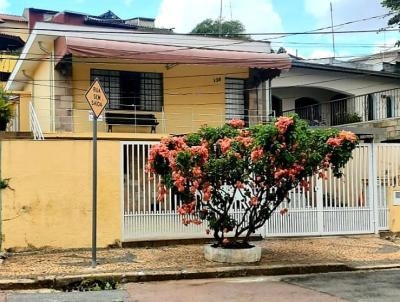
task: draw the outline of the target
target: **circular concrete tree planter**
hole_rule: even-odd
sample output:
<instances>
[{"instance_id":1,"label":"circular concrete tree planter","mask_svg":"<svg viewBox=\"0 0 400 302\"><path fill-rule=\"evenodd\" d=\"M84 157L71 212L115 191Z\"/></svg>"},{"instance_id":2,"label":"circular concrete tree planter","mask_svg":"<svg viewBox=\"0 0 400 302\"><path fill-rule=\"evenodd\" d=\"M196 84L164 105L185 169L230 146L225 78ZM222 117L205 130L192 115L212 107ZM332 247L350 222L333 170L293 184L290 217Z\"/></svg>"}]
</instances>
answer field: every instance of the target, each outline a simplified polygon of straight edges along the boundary
<instances>
[{"instance_id":1,"label":"circular concrete tree planter","mask_svg":"<svg viewBox=\"0 0 400 302\"><path fill-rule=\"evenodd\" d=\"M219 247L214 247L211 245L204 245L204 254L206 259L210 261L216 262L227 263L252 263L260 261L261 257L261 247L257 247L255 246L250 248L236 249L226 249Z\"/></svg>"}]
</instances>

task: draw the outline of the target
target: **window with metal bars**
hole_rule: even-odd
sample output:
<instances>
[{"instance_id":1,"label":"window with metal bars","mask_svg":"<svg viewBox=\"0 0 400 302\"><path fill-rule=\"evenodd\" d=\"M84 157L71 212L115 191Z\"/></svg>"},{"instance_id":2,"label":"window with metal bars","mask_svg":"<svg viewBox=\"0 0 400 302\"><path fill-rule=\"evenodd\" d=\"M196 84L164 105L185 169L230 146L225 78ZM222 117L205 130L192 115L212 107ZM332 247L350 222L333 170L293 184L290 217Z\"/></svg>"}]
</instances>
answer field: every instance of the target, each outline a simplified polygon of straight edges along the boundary
<instances>
[{"instance_id":1,"label":"window with metal bars","mask_svg":"<svg viewBox=\"0 0 400 302\"><path fill-rule=\"evenodd\" d=\"M246 121L247 117L246 111L247 105L246 91L245 89L246 83L244 79L225 78L225 119L227 120L236 119L240 119Z\"/></svg>"},{"instance_id":2,"label":"window with metal bars","mask_svg":"<svg viewBox=\"0 0 400 302\"><path fill-rule=\"evenodd\" d=\"M160 73L150 73L123 71L119 71L95 69L91 69L91 80L92 82L97 78L100 82L105 92L109 99L108 109L123 110L154 111L162 111L163 103L163 75Z\"/></svg>"}]
</instances>

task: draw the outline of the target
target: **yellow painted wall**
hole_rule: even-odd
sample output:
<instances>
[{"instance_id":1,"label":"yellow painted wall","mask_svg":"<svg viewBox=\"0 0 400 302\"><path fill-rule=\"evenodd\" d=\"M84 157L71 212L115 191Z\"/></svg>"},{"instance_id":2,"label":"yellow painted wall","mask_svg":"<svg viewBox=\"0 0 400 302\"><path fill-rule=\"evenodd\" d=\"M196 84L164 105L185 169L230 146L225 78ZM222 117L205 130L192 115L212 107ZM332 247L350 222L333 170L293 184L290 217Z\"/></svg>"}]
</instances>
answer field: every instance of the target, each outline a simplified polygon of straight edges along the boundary
<instances>
[{"instance_id":1,"label":"yellow painted wall","mask_svg":"<svg viewBox=\"0 0 400 302\"><path fill-rule=\"evenodd\" d=\"M105 59L96 61L100 63L87 64L75 60L73 67L74 121L74 132L91 132L91 124L88 120L88 112L89 108L84 97L85 91L90 85L90 68L100 69L163 73L164 79L164 105L165 117L159 112L155 113L160 124L157 128L157 132L172 133L184 133L193 131L203 124L218 125L225 121L225 97L224 93L225 85L225 77L248 78L248 68L230 68L219 66L179 65L167 70L165 64L147 64L117 63L114 59L112 64L104 64ZM113 128L113 131L146 132L150 132L150 128L129 126L127 127ZM99 123L99 131L106 131L105 123Z\"/></svg>"},{"instance_id":2,"label":"yellow painted wall","mask_svg":"<svg viewBox=\"0 0 400 302\"><path fill-rule=\"evenodd\" d=\"M2 190L2 216L3 220L2 229L4 236L3 248L36 246L40 247L47 246L67 248L89 247L91 243L91 187L92 181L91 172L91 140L51 140L41 141L19 140L1 141L2 154L1 171L1 178L11 178L10 185L15 190ZM120 141L99 141L98 152L98 244L101 248L121 239L120 158Z\"/></svg>"},{"instance_id":3,"label":"yellow painted wall","mask_svg":"<svg viewBox=\"0 0 400 302\"><path fill-rule=\"evenodd\" d=\"M387 197L389 208L389 230L393 232L400 232L400 205L394 205L394 192L396 191L400 191L400 187L390 187L387 192Z\"/></svg>"},{"instance_id":4,"label":"yellow painted wall","mask_svg":"<svg viewBox=\"0 0 400 302\"><path fill-rule=\"evenodd\" d=\"M31 100L31 95L28 95L20 94L19 105L19 123L20 131L30 131L29 116L29 103Z\"/></svg>"},{"instance_id":5,"label":"yellow painted wall","mask_svg":"<svg viewBox=\"0 0 400 302\"><path fill-rule=\"evenodd\" d=\"M46 61L42 61L37 67L33 73L33 77L35 82L34 87L34 93L33 102L35 110L43 132L50 132L51 126L51 120L53 101L51 97L50 70L50 62ZM32 85L27 84L27 88L31 88ZM30 74L30 72L27 73Z\"/></svg>"}]
</instances>

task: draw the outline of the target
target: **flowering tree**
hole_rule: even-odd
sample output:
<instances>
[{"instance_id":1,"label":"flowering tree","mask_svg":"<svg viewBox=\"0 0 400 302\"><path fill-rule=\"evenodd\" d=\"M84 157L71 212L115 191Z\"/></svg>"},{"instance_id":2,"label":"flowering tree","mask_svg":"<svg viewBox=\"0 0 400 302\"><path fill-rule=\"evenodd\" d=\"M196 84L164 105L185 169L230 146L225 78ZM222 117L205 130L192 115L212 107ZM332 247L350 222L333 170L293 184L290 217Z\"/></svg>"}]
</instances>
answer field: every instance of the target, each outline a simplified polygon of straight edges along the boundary
<instances>
[{"instance_id":1,"label":"flowering tree","mask_svg":"<svg viewBox=\"0 0 400 302\"><path fill-rule=\"evenodd\" d=\"M158 201L162 202L168 188L174 188L178 191L183 204L178 210L184 224L208 222L209 231L212 231L217 245L223 247L249 247L248 241L251 234L264 225L278 207L285 201L289 201L288 196L289 191L298 186L308 190L308 177L318 173L320 177L325 177L324 173L328 168L332 169L334 175L339 178L342 174L341 170L350 158L351 154L357 143L357 138L353 133L331 129L312 129L296 116L293 117L280 117L273 123L244 129L244 121L234 120L220 127L203 127L198 132L184 136L164 138L161 143L153 146L149 154L148 170L161 176L162 180L159 185ZM238 220L231 211L239 205L243 214ZM288 210L284 209L282 215Z\"/></svg>"}]
</instances>

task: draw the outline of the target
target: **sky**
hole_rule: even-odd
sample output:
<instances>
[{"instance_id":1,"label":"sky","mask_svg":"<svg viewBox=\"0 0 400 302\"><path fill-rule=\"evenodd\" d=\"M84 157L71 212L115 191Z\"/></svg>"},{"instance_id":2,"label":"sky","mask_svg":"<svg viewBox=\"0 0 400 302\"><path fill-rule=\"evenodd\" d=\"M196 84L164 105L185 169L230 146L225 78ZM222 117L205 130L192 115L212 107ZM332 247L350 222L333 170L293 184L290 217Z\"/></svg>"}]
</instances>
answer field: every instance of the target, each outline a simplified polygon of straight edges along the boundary
<instances>
[{"instance_id":1,"label":"sky","mask_svg":"<svg viewBox=\"0 0 400 302\"><path fill-rule=\"evenodd\" d=\"M340 24L346 22L382 15L389 12L380 5L380 0L223 0L223 20L240 20L245 26L248 33L284 32L298 32L307 31L322 27L330 26L330 2L332 2L334 24ZM24 8L31 7L55 10L69 10L98 15L108 10L112 10L116 14L124 19L140 16L156 18L156 25L160 27L173 28L177 32L183 33L188 32L197 24L207 18L219 18L220 0L71 0L0 0L0 12L21 15ZM376 32L365 34L335 34L336 50L336 56L345 60L351 56L359 56L393 49L396 40L400 40L400 32ZM271 39L273 48L277 49L282 46L291 53L307 58L321 58L333 56L331 35L298 35L280 38L268 36L253 36L254 39ZM387 27L387 18L377 18L344 26L336 27L336 31L374 29Z\"/></svg>"}]
</instances>

